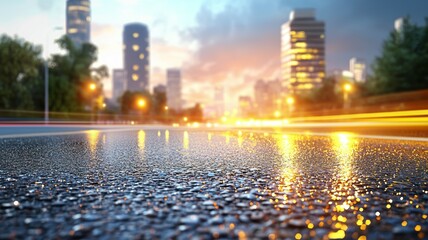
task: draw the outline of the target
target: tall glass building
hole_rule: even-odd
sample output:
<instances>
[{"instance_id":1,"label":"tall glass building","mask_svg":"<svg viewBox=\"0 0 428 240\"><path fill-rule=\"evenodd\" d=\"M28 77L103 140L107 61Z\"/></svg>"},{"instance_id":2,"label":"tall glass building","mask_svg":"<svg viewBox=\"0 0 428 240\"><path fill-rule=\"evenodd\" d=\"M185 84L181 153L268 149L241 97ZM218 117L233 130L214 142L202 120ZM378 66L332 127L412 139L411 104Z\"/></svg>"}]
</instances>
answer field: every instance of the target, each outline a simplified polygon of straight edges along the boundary
<instances>
[{"instance_id":1,"label":"tall glass building","mask_svg":"<svg viewBox=\"0 0 428 240\"><path fill-rule=\"evenodd\" d=\"M67 0L66 9L66 29L67 35L76 45L80 45L84 43L90 42L91 21L90 0Z\"/></svg>"},{"instance_id":2,"label":"tall glass building","mask_svg":"<svg viewBox=\"0 0 428 240\"><path fill-rule=\"evenodd\" d=\"M289 94L295 94L300 95L308 93L313 89L321 86L322 81L325 77L325 26L324 22L315 19L315 10L311 9L299 9L291 12L289 21L282 25L282 41L281 57L283 86L287 89Z\"/></svg>"},{"instance_id":3,"label":"tall glass building","mask_svg":"<svg viewBox=\"0 0 428 240\"><path fill-rule=\"evenodd\" d=\"M149 91L149 57L150 53L149 44L149 33L148 29L146 25L137 23L133 23L125 26L123 34L124 62L124 69L127 74L127 90L132 91L142 91L144 90Z\"/></svg>"}]
</instances>

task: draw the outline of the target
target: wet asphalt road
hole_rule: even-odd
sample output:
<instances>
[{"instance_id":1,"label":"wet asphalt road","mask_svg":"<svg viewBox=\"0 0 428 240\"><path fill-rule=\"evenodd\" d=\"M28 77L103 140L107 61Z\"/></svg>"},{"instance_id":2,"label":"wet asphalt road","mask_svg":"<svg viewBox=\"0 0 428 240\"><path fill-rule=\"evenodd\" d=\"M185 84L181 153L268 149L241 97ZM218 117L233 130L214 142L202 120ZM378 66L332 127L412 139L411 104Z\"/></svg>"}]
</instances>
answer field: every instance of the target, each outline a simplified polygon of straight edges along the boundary
<instances>
[{"instance_id":1,"label":"wet asphalt road","mask_svg":"<svg viewBox=\"0 0 428 240\"><path fill-rule=\"evenodd\" d=\"M357 134L335 133L324 136L314 136L274 132L186 130L174 129L152 129L106 132L101 129L70 135L9 138L0 139L0 239L66 239L70 238L123 239L357 239L428 239L428 142L360 138Z\"/></svg>"}]
</instances>

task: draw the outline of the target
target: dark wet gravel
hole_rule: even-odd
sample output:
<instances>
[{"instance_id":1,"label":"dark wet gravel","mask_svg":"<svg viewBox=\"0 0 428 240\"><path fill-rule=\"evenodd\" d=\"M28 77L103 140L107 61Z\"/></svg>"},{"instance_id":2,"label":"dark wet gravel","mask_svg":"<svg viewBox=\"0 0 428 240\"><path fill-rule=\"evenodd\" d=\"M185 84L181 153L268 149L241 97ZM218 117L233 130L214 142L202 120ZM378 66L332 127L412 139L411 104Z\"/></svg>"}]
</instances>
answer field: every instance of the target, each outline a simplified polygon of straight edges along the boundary
<instances>
[{"instance_id":1,"label":"dark wet gravel","mask_svg":"<svg viewBox=\"0 0 428 240\"><path fill-rule=\"evenodd\" d=\"M0 239L64 239L75 238L118 239L362 239L428 239L428 143L367 139L362 139L350 134L334 134L324 137L275 133L178 131L178 130L110 133L91 131L84 135L7 139L0 139Z\"/></svg>"}]
</instances>

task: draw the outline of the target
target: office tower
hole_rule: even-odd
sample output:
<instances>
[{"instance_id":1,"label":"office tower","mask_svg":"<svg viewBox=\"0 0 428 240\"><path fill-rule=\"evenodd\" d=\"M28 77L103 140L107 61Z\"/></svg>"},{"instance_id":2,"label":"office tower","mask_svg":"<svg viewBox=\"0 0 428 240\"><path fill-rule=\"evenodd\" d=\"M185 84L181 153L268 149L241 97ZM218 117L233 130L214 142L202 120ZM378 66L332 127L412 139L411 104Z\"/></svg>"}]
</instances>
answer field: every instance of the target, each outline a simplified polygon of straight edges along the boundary
<instances>
[{"instance_id":1,"label":"office tower","mask_svg":"<svg viewBox=\"0 0 428 240\"><path fill-rule=\"evenodd\" d=\"M291 12L289 21L282 25L282 45L281 64L283 85L289 93L298 95L307 94L313 89L321 86L322 81L325 77L325 26L324 22L316 20L315 15L315 10L311 9L299 9Z\"/></svg>"},{"instance_id":2,"label":"office tower","mask_svg":"<svg viewBox=\"0 0 428 240\"><path fill-rule=\"evenodd\" d=\"M150 53L149 44L149 33L148 29L146 25L137 23L133 23L125 26L123 34L124 54L124 69L127 74L127 90L132 91L149 91L149 51Z\"/></svg>"},{"instance_id":3,"label":"office tower","mask_svg":"<svg viewBox=\"0 0 428 240\"><path fill-rule=\"evenodd\" d=\"M74 44L79 46L83 43L87 43L90 42L91 20L90 0L67 0L66 7L66 28L67 36L72 40Z\"/></svg>"},{"instance_id":4,"label":"office tower","mask_svg":"<svg viewBox=\"0 0 428 240\"><path fill-rule=\"evenodd\" d=\"M113 72L113 100L115 103L119 103L118 100L123 94L126 90L127 86L126 72L122 69L114 69Z\"/></svg>"},{"instance_id":5,"label":"office tower","mask_svg":"<svg viewBox=\"0 0 428 240\"><path fill-rule=\"evenodd\" d=\"M362 83L366 81L366 64L364 60L356 58L351 58L350 60L350 64L349 68L350 72L352 72L354 79L357 82Z\"/></svg>"},{"instance_id":6,"label":"office tower","mask_svg":"<svg viewBox=\"0 0 428 240\"><path fill-rule=\"evenodd\" d=\"M173 109L177 111L180 111L182 107L182 103L181 84L181 71L178 69L167 69L167 104L170 109Z\"/></svg>"}]
</instances>

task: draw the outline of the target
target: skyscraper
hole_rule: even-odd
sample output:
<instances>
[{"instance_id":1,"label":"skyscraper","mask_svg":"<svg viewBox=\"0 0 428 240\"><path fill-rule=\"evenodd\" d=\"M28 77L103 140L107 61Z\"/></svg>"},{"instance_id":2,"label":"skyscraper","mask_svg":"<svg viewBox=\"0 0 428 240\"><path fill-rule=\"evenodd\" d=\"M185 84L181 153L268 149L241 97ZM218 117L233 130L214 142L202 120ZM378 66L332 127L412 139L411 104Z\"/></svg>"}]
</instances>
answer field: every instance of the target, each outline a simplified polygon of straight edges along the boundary
<instances>
[{"instance_id":1,"label":"skyscraper","mask_svg":"<svg viewBox=\"0 0 428 240\"><path fill-rule=\"evenodd\" d=\"M84 43L90 42L91 21L90 0L67 0L66 9L66 27L67 35L76 45L80 45Z\"/></svg>"},{"instance_id":2,"label":"skyscraper","mask_svg":"<svg viewBox=\"0 0 428 240\"><path fill-rule=\"evenodd\" d=\"M311 9L299 9L291 12L289 21L282 25L282 52L281 57L283 86L288 90L290 94L296 94L298 95L307 93L311 90L320 86L325 76L325 26L324 22L315 19L315 10Z\"/></svg>"},{"instance_id":3,"label":"skyscraper","mask_svg":"<svg viewBox=\"0 0 428 240\"><path fill-rule=\"evenodd\" d=\"M118 100L121 96L122 96L126 89L127 84L126 73L123 69L114 69L113 72L113 100L116 104Z\"/></svg>"},{"instance_id":4,"label":"skyscraper","mask_svg":"<svg viewBox=\"0 0 428 240\"><path fill-rule=\"evenodd\" d=\"M124 62L124 69L127 73L127 90L134 91L138 91L149 90L149 51L150 53L149 44L149 33L148 29L146 25L137 23L133 23L125 26L123 34Z\"/></svg>"},{"instance_id":5,"label":"skyscraper","mask_svg":"<svg viewBox=\"0 0 428 240\"><path fill-rule=\"evenodd\" d=\"M352 73L355 81L361 83L366 81L366 62L361 59L356 58L352 58L351 60L350 58L350 64L349 69Z\"/></svg>"},{"instance_id":6,"label":"skyscraper","mask_svg":"<svg viewBox=\"0 0 428 240\"><path fill-rule=\"evenodd\" d=\"M167 104L170 109L173 109L177 111L180 111L182 107L182 103L181 84L181 71L178 69L168 69L167 72Z\"/></svg>"}]
</instances>

